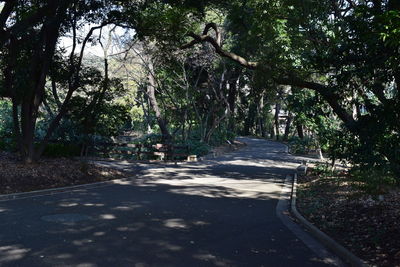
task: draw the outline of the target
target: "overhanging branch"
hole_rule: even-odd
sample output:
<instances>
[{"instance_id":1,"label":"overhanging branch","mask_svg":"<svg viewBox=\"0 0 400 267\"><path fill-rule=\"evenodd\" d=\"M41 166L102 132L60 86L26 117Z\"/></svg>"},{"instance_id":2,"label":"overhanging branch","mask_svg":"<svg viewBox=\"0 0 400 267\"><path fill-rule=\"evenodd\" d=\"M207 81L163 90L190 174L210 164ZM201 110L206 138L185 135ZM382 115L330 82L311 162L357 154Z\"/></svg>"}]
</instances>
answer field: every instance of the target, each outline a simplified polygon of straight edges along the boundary
<instances>
[{"instance_id":1,"label":"overhanging branch","mask_svg":"<svg viewBox=\"0 0 400 267\"><path fill-rule=\"evenodd\" d=\"M207 43L211 44L214 48L217 54L223 57L225 57L234 61L246 68L255 70L254 69L257 67L258 63L249 61L242 57L233 53L225 51L221 46L221 40L220 33L215 23L210 23L206 25L202 35L199 35L192 32L187 34L194 39L180 48L182 49L186 49L194 46L200 43ZM208 33L210 29L214 30L216 34L216 39L209 35Z\"/></svg>"},{"instance_id":2,"label":"overhanging branch","mask_svg":"<svg viewBox=\"0 0 400 267\"><path fill-rule=\"evenodd\" d=\"M354 133L357 133L357 123L352 116L340 103L340 97L333 92L334 88L317 83L306 81L293 75L286 75L274 79L275 83L294 86L313 90L320 94L331 107L338 116L345 124L348 129ZM217 26L213 22L206 25L202 35L199 35L191 32L187 35L194 39L180 48L182 49L186 49L201 43L207 43L211 44L220 56L228 58L246 68L253 70L260 66L260 62L251 62L240 56L230 52L225 51L221 46L220 35ZM212 29L216 32L217 40L208 34L210 29Z\"/></svg>"}]
</instances>

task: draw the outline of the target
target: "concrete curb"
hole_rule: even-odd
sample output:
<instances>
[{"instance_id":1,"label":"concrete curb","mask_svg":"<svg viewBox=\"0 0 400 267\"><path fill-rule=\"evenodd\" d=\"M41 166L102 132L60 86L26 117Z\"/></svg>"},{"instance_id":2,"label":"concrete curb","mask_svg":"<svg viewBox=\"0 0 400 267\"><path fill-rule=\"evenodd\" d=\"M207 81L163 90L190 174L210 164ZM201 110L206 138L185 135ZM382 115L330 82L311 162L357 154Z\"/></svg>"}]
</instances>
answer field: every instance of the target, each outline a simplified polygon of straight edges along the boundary
<instances>
[{"instance_id":1,"label":"concrete curb","mask_svg":"<svg viewBox=\"0 0 400 267\"><path fill-rule=\"evenodd\" d=\"M329 249L338 255L344 261L352 266L363 267L368 267L369 265L365 262L356 256L347 249L338 243L320 230L303 217L298 211L296 207L296 201L297 179L297 174L294 174L292 193L291 202L291 212L296 218L309 232L313 236Z\"/></svg>"},{"instance_id":2,"label":"concrete curb","mask_svg":"<svg viewBox=\"0 0 400 267\"><path fill-rule=\"evenodd\" d=\"M133 177L129 177L111 180L86 184L76 185L46 189L27 192L16 193L8 194L4 194L0 195L0 202L15 200L33 197L53 195L62 193L66 193L81 190L101 187L104 186L111 185L117 182L123 182L131 180L136 177L132 176Z\"/></svg>"},{"instance_id":3,"label":"concrete curb","mask_svg":"<svg viewBox=\"0 0 400 267\"><path fill-rule=\"evenodd\" d=\"M276 215L289 230L299 239L318 257L327 265L332 266L342 267L346 266L338 256L330 252L318 241L314 238L299 225L293 218L290 213L290 208L292 189L293 182L292 175L287 175L282 187L278 203L276 207Z\"/></svg>"}]
</instances>

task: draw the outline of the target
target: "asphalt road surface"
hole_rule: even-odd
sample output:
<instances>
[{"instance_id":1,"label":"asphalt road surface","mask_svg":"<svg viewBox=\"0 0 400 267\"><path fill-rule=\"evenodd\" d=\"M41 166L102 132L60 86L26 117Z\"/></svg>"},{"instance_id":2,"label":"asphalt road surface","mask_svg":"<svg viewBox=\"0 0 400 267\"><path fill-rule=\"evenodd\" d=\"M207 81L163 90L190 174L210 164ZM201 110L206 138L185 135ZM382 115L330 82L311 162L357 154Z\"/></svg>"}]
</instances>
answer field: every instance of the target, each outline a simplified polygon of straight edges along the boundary
<instances>
[{"instance_id":1,"label":"asphalt road surface","mask_svg":"<svg viewBox=\"0 0 400 267\"><path fill-rule=\"evenodd\" d=\"M103 163L137 171L136 177L125 181L117 181L108 185L56 194L32 197L0 202L0 266L216 266L329 266L328 260L313 251L277 217L276 209L286 175L293 172L299 160L285 153L285 145L258 139L244 138L247 147L215 159L190 164L170 165L134 165L126 163Z\"/></svg>"}]
</instances>

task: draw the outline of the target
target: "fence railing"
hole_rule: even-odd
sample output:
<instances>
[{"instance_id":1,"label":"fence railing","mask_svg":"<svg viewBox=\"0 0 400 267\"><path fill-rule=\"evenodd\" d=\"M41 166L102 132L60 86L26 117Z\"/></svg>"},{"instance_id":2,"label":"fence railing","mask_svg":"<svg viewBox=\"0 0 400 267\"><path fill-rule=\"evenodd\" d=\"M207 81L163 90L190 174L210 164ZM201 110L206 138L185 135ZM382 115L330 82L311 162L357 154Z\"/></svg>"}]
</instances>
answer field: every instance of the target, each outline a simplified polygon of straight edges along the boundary
<instances>
[{"instance_id":1,"label":"fence railing","mask_svg":"<svg viewBox=\"0 0 400 267\"><path fill-rule=\"evenodd\" d=\"M189 155L189 146L185 145L159 144L136 144L114 143L100 143L94 145L86 146L82 151L82 156L86 156L89 154L99 154L103 156L121 155L124 156L133 157L138 160L147 159L172 160L186 160Z\"/></svg>"}]
</instances>

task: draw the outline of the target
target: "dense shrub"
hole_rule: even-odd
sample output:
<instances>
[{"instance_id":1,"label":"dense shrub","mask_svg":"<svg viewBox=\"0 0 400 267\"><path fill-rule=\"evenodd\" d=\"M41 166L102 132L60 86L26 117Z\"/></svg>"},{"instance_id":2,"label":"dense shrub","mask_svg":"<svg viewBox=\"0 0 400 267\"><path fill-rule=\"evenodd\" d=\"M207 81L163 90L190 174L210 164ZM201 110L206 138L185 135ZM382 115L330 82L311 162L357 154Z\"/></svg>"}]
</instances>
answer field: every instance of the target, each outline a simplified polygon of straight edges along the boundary
<instances>
[{"instance_id":1,"label":"dense shrub","mask_svg":"<svg viewBox=\"0 0 400 267\"><path fill-rule=\"evenodd\" d=\"M80 154L80 146L73 144L72 144L52 143L47 145L44 151L43 155L49 157L70 157L79 156Z\"/></svg>"},{"instance_id":2,"label":"dense shrub","mask_svg":"<svg viewBox=\"0 0 400 267\"><path fill-rule=\"evenodd\" d=\"M312 150L316 148L316 142L314 139L306 137L302 139L301 139L297 137L293 137L289 142L289 144L290 152L296 154L307 154Z\"/></svg>"},{"instance_id":3,"label":"dense shrub","mask_svg":"<svg viewBox=\"0 0 400 267\"><path fill-rule=\"evenodd\" d=\"M188 140L186 144L189 146L189 154L200 156L202 156L208 154L211 148L208 144L205 143L198 140Z\"/></svg>"}]
</instances>

